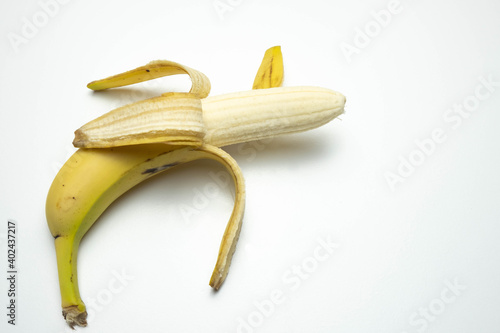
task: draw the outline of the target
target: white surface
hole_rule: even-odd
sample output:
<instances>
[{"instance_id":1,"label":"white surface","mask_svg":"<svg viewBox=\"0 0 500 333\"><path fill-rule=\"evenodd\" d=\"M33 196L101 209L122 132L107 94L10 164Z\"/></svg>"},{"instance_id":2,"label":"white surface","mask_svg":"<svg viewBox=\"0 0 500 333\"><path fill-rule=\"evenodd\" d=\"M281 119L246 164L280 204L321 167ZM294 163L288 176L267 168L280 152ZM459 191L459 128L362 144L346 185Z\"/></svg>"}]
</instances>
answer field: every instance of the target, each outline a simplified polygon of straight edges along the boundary
<instances>
[{"instance_id":1,"label":"white surface","mask_svg":"<svg viewBox=\"0 0 500 333\"><path fill-rule=\"evenodd\" d=\"M190 85L186 77L162 79L158 83L95 95L85 87L88 82L140 66L155 58L177 61L205 72L212 82L212 95L250 88L266 47L281 44L286 68L285 85L318 85L337 90L348 96L345 115L320 129L259 144L248 144L226 148L240 164L247 181L247 207L242 233L228 278L219 292L213 293L208 284L223 231L233 205L232 188L221 188L202 202L198 196L214 181L209 174L223 171L216 163L199 162L157 177L125 195L109 209L82 242L79 258L79 278L82 296L93 313L84 332L408 332L498 332L500 328L500 241L499 115L500 99L499 2L487 1L309 1L220 0L233 8L220 14L214 7L219 1L68 1L44 16L40 1L1 2L0 36L1 184L0 216L1 272L6 272L6 219L18 221L18 315L16 328L7 324L5 306L0 313L2 332L70 332L61 317L53 242L44 218L45 196L58 168L74 150L71 145L75 128L122 104L171 90L183 91ZM482 99L461 122L449 110L456 105L474 102L475 93ZM435 131L441 141L424 156L415 142L430 139ZM388 8L394 11L382 28L372 15ZM386 179L387 172L396 172L408 172L392 189ZM413 171L401 168L401 159L414 158L420 163ZM6 304L7 279L0 278L0 304ZM329 240L338 245L330 253L316 248ZM40 27L30 35L24 26L36 19ZM359 49L348 57L342 50L348 44ZM24 36L28 38L15 47L8 38ZM187 218L182 209L189 206L199 211ZM359 32L367 29L372 36L364 41ZM303 265L312 272L306 274L295 270ZM481 77L496 83L484 87Z\"/></svg>"}]
</instances>

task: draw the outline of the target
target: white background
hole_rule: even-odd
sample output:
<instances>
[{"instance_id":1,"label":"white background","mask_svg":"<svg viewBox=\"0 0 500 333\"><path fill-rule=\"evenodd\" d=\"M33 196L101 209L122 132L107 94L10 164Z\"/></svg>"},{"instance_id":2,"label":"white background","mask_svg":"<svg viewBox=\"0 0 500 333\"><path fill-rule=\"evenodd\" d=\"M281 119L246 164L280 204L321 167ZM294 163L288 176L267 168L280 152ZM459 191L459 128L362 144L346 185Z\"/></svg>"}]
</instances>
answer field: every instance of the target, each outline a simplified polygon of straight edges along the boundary
<instances>
[{"instance_id":1,"label":"white background","mask_svg":"<svg viewBox=\"0 0 500 333\"><path fill-rule=\"evenodd\" d=\"M53 239L44 218L45 197L56 172L72 152L73 131L90 120L118 106L170 90L185 91L191 84L186 76L165 78L151 84L96 94L86 88L86 83L160 59L176 61L204 72L212 82L212 95L249 89L266 48L281 44L285 63L285 86L316 85L340 91L347 97L346 114L319 129L266 142L226 147L242 167L247 186L247 205L244 225L228 278L219 292L213 293L208 284L222 234L232 208L234 190L230 186L206 193L214 181L210 175L224 169L215 163L199 161L156 177L117 200L84 238L79 255L79 278L82 297L92 313L84 332L408 332L500 332L500 223L499 132L500 82L499 3L490 0L462 1L269 1L259 0L151 1L64 1L29 0L0 3L0 107L1 113L0 268L1 332L70 332L61 315ZM7 324L7 259L6 234L8 218L18 222L18 303L16 327ZM321 250L323 262L313 255L322 242L335 242L331 253ZM271 294L280 294L279 303L272 303ZM439 134L438 142L430 143L434 132Z\"/></svg>"}]
</instances>

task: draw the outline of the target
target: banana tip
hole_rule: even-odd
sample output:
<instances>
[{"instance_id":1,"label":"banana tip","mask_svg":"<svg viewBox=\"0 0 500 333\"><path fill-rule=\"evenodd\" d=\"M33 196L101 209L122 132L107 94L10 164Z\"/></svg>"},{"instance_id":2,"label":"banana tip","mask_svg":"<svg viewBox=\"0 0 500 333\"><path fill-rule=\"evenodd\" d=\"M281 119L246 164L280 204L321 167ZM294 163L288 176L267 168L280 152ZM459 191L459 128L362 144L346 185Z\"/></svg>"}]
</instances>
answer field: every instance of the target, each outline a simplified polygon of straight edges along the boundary
<instances>
[{"instance_id":1,"label":"banana tip","mask_svg":"<svg viewBox=\"0 0 500 333\"><path fill-rule=\"evenodd\" d=\"M215 273L214 274L209 283L210 286L216 291L218 291L222 284L224 280L224 278L221 274Z\"/></svg>"},{"instance_id":2,"label":"banana tip","mask_svg":"<svg viewBox=\"0 0 500 333\"><path fill-rule=\"evenodd\" d=\"M73 142L72 142L74 147L81 148L85 147L85 146L87 142L88 141L86 135L81 131L83 130L79 129L74 132L75 136Z\"/></svg>"},{"instance_id":3,"label":"banana tip","mask_svg":"<svg viewBox=\"0 0 500 333\"><path fill-rule=\"evenodd\" d=\"M88 88L94 91L100 90L99 83L98 81L93 81L87 84L87 88Z\"/></svg>"}]
</instances>

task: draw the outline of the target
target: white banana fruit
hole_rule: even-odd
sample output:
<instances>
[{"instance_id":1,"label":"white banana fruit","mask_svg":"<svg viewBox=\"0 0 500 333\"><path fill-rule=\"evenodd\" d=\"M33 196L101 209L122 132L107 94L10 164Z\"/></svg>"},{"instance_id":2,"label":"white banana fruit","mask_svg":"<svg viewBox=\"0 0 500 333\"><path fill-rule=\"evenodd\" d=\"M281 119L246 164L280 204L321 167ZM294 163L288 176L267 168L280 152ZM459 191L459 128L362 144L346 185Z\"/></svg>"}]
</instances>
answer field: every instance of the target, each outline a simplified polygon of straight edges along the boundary
<instances>
[{"instance_id":1,"label":"white banana fruit","mask_svg":"<svg viewBox=\"0 0 500 333\"><path fill-rule=\"evenodd\" d=\"M297 133L315 128L325 124L344 112L345 97L341 94L332 90L318 87L276 87L274 88L262 89L225 94L202 99L203 118L206 128L205 142L219 147L249 141L265 139L285 134Z\"/></svg>"},{"instance_id":2,"label":"white banana fruit","mask_svg":"<svg viewBox=\"0 0 500 333\"><path fill-rule=\"evenodd\" d=\"M137 184L161 172L194 160L207 158L221 162L232 176L236 190L235 204L221 243L217 260L210 282L211 286L217 290L226 278L239 235L243 218L245 193L243 176L239 167L231 156L218 147L308 130L323 125L344 112L345 97L341 94L325 88L311 87L280 87L284 75L280 47L274 47L267 51L254 83L254 90L209 97L210 83L202 73L177 63L166 61L155 61L143 67L88 84L91 89L100 90L140 82L161 76L185 73L190 75L193 85L189 93L166 93L161 96L130 104L112 111L86 124L75 132L74 146L81 148L64 164L50 187L46 203L46 215L49 228L55 239L63 315L70 326L86 326L86 309L79 293L76 267L78 249L81 239L106 208L119 196Z\"/></svg>"}]
</instances>

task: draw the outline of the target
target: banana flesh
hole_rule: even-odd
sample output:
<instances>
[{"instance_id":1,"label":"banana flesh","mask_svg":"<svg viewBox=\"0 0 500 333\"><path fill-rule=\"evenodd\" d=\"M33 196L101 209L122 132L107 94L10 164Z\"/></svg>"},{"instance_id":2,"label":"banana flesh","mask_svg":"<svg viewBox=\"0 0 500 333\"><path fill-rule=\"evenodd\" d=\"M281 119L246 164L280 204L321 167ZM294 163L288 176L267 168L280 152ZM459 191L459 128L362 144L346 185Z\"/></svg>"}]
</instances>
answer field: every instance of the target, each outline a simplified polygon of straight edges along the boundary
<instances>
[{"instance_id":1,"label":"banana flesh","mask_svg":"<svg viewBox=\"0 0 500 333\"><path fill-rule=\"evenodd\" d=\"M232 93L216 96L208 97L202 100L203 115L207 133L204 141L216 146L224 146L238 143L264 139L286 134L301 132L321 126L343 113L345 101L345 97L341 94L329 89L316 87L276 87L271 88Z\"/></svg>"},{"instance_id":2,"label":"banana flesh","mask_svg":"<svg viewBox=\"0 0 500 333\"><path fill-rule=\"evenodd\" d=\"M168 75L189 74L193 85L188 93L166 93L160 96L123 106L87 123L75 132L74 145L80 148L62 167L50 187L46 203L47 222L55 242L63 315L70 327L86 325L86 309L79 292L77 273L77 257L79 245L84 235L109 205L124 193L143 181L159 173L198 159L212 159L222 164L232 176L235 187L235 204L221 242L217 259L209 284L218 290L226 278L241 229L245 204L245 192L243 175L235 160L219 147L244 142L304 131L323 125L344 112L345 97L341 94L326 88L312 87L280 87L283 80L283 64L281 49L277 46L267 50L254 81L253 90L208 97L210 90L210 82L204 74L189 67L170 61L155 61L133 70L89 83L88 88L95 90L100 90L132 84Z\"/></svg>"}]
</instances>

